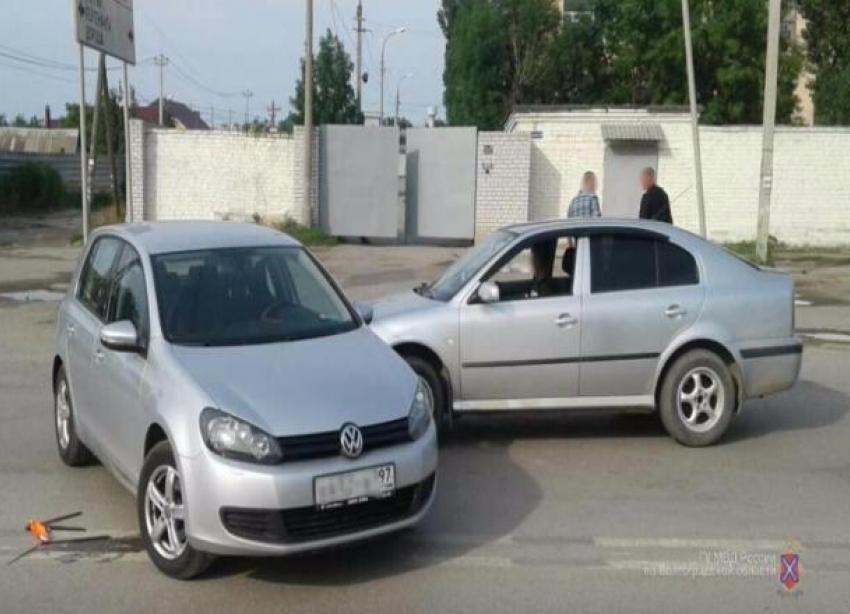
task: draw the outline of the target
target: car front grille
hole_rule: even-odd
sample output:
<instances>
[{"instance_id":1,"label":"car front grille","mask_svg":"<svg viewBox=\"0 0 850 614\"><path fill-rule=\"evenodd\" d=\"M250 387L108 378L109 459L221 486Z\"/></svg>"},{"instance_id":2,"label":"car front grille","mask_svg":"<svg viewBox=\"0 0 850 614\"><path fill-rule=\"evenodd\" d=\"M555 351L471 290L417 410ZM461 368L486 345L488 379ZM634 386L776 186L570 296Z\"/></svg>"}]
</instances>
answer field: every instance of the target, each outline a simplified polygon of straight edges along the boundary
<instances>
[{"instance_id":1,"label":"car front grille","mask_svg":"<svg viewBox=\"0 0 850 614\"><path fill-rule=\"evenodd\" d=\"M262 510L239 508L222 508L220 515L223 525L233 535L256 541L279 543L296 543L329 538L358 532L403 520L419 512L430 498L433 490L435 478L433 474L418 484L398 489L393 496L357 504L324 510L312 506L280 510Z\"/></svg>"},{"instance_id":2,"label":"car front grille","mask_svg":"<svg viewBox=\"0 0 850 614\"><path fill-rule=\"evenodd\" d=\"M283 462L301 461L340 455L340 435L338 430L320 433L296 436L282 437L277 439L283 451ZM400 444L410 441L407 417L387 422L359 427L363 436L363 451Z\"/></svg>"}]
</instances>

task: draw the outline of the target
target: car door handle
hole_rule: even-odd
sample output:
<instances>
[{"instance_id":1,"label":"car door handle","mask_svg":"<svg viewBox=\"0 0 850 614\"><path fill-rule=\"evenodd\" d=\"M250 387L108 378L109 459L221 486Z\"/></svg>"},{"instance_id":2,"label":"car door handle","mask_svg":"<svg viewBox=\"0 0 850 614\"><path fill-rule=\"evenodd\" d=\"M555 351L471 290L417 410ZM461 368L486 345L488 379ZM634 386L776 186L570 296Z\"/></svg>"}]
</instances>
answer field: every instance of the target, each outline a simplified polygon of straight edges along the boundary
<instances>
[{"instance_id":1,"label":"car door handle","mask_svg":"<svg viewBox=\"0 0 850 614\"><path fill-rule=\"evenodd\" d=\"M572 327L579 321L568 313L563 313L559 314L555 320L555 324L559 327L563 328L566 327Z\"/></svg>"},{"instance_id":2,"label":"car door handle","mask_svg":"<svg viewBox=\"0 0 850 614\"><path fill-rule=\"evenodd\" d=\"M667 317L673 319L682 317L687 314L687 310L683 308L677 304L672 304L666 309L665 313Z\"/></svg>"},{"instance_id":3,"label":"car door handle","mask_svg":"<svg viewBox=\"0 0 850 614\"><path fill-rule=\"evenodd\" d=\"M75 334L76 330L76 326L72 323L71 324L70 322L66 324L66 329L69 336L73 336Z\"/></svg>"},{"instance_id":4,"label":"car door handle","mask_svg":"<svg viewBox=\"0 0 850 614\"><path fill-rule=\"evenodd\" d=\"M95 363L99 364L100 363L105 359L105 355L104 351L99 348L95 350L94 355L94 359Z\"/></svg>"}]
</instances>

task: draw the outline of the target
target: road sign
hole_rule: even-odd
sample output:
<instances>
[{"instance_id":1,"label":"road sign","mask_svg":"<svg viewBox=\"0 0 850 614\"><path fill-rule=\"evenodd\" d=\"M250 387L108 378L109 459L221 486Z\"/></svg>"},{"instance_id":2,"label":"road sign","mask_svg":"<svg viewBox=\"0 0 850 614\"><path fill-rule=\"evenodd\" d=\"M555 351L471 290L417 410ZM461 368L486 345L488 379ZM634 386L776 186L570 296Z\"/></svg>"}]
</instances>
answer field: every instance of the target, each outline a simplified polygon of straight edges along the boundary
<instances>
[{"instance_id":1,"label":"road sign","mask_svg":"<svg viewBox=\"0 0 850 614\"><path fill-rule=\"evenodd\" d=\"M133 0L75 0L74 11L77 41L81 44L131 64L135 65L135 37L133 25Z\"/></svg>"}]
</instances>

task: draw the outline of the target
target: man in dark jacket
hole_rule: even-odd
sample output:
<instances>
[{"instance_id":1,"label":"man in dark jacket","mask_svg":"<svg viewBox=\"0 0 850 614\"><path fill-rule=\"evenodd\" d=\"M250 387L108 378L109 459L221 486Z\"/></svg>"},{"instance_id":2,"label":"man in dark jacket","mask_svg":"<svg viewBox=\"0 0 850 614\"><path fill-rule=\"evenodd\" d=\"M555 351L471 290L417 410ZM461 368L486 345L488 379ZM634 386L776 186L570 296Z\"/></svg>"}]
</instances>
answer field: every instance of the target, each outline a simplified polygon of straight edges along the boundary
<instances>
[{"instance_id":1,"label":"man in dark jacket","mask_svg":"<svg viewBox=\"0 0 850 614\"><path fill-rule=\"evenodd\" d=\"M639 218L644 219L673 223L670 207L669 199L665 191L656 184L655 170L651 167L647 167L641 173L640 180L644 193L641 199Z\"/></svg>"}]
</instances>

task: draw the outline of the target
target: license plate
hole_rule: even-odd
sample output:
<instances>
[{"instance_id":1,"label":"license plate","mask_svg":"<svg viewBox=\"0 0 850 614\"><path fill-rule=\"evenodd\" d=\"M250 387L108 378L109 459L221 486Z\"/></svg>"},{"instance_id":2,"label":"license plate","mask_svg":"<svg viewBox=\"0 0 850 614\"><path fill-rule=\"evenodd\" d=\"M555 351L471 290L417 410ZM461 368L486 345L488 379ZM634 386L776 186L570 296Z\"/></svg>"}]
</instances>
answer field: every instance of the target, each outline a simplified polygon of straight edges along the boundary
<instances>
[{"instance_id":1,"label":"license plate","mask_svg":"<svg viewBox=\"0 0 850 614\"><path fill-rule=\"evenodd\" d=\"M325 509L360 503L373 499L379 499L391 496L395 490L395 467L392 463L348 472L316 477L314 484L314 493L316 506L321 509Z\"/></svg>"}]
</instances>

